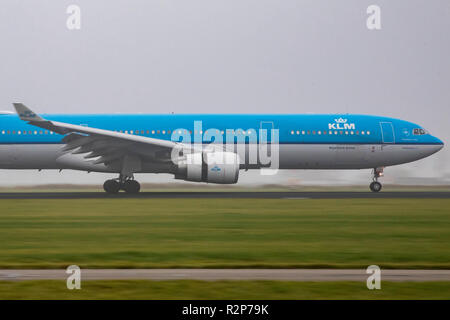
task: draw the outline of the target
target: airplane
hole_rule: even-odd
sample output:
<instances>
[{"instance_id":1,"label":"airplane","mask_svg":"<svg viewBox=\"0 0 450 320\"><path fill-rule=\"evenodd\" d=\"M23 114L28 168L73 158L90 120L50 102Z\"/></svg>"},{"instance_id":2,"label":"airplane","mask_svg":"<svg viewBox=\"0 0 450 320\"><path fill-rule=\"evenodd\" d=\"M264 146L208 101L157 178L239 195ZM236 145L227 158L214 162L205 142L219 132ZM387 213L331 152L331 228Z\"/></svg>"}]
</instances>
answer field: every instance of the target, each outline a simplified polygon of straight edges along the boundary
<instances>
[{"instance_id":1,"label":"airplane","mask_svg":"<svg viewBox=\"0 0 450 320\"><path fill-rule=\"evenodd\" d=\"M417 124L403 120L381 116L348 114L71 114L51 114L39 115L21 103L13 103L16 113L0 110L0 169L68 169L119 174L118 178L105 181L103 188L107 193L116 194L121 190L131 194L140 192L140 183L133 178L135 173L171 173L177 179L199 182L223 184L237 184L240 170L259 169L262 174L276 174L277 170L292 169L372 169L371 191L378 192L383 188L379 181L385 167L412 162L430 156L443 148L444 143Z\"/></svg>"}]
</instances>

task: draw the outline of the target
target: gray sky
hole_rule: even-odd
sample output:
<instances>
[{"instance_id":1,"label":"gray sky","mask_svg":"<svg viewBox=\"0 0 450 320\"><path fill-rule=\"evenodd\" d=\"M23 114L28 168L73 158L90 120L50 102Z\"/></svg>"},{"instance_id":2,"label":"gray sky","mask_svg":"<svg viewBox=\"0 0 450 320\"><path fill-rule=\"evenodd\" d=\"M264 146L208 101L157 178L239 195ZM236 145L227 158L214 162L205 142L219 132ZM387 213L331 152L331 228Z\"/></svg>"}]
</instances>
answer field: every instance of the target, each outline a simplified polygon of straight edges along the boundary
<instances>
[{"instance_id":1,"label":"gray sky","mask_svg":"<svg viewBox=\"0 0 450 320\"><path fill-rule=\"evenodd\" d=\"M450 0L417 1L413 0L368 1L362 0L329 1L271 0L133 0L129 1L95 0L3 0L0 15L0 110L12 110L12 101L21 101L40 112L89 113L130 112L163 113L172 111L176 113L362 113L396 117L419 123L446 142L450 141ZM449 146L428 159L386 170L386 182L413 183L434 181L440 183L450 183ZM0 185L51 182L100 183L109 175L96 174L7 172L0 170ZM280 174L279 182L362 183L368 181L369 171L353 172L297 172ZM381 6L381 31L369 31L366 27L366 9L371 3ZM66 28L66 7L75 3L81 7L81 30L71 31ZM245 183L273 181L273 177L261 177L257 174L245 173L241 180ZM168 177L140 176L140 181L167 181Z\"/></svg>"}]
</instances>

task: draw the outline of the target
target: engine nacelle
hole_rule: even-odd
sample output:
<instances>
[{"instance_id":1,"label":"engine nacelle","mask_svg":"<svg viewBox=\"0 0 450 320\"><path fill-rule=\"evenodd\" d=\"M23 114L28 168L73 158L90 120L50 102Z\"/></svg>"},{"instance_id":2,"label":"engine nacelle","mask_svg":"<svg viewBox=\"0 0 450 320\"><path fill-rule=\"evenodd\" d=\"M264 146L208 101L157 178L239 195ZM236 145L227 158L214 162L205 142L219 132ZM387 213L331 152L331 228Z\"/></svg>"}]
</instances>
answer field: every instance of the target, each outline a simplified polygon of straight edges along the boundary
<instances>
[{"instance_id":1,"label":"engine nacelle","mask_svg":"<svg viewBox=\"0 0 450 320\"><path fill-rule=\"evenodd\" d=\"M199 152L195 153L186 154L183 159L178 164L178 170L175 178L189 181L215 183L220 184L233 184L238 182L239 170L240 163L238 155L232 152L215 152L201 153Z\"/></svg>"}]
</instances>

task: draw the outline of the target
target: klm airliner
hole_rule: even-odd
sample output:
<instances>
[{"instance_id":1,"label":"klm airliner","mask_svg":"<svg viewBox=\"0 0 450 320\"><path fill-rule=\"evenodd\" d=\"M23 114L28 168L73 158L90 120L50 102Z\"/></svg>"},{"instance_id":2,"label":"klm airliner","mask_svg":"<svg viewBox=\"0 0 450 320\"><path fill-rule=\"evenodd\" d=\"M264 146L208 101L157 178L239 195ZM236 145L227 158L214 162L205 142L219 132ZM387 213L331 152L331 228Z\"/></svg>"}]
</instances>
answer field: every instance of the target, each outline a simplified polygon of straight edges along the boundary
<instances>
[{"instance_id":1,"label":"klm airliner","mask_svg":"<svg viewBox=\"0 0 450 320\"><path fill-rule=\"evenodd\" d=\"M373 169L373 178L369 188L375 193L383 187L379 181L385 167L412 162L434 154L443 148L444 143L419 125L403 120L378 116L347 114L289 114L180 114L155 115L147 114L67 115L57 114L39 115L20 103L14 103L17 114L5 111L0 113L0 169L69 169L96 172L118 173L118 178L105 181L103 188L106 192L114 194L122 190L128 193L139 193L140 185L134 178L134 173L171 173L177 179L200 182L226 184L237 183L240 170L259 169L262 174L273 174L282 169Z\"/></svg>"}]
</instances>

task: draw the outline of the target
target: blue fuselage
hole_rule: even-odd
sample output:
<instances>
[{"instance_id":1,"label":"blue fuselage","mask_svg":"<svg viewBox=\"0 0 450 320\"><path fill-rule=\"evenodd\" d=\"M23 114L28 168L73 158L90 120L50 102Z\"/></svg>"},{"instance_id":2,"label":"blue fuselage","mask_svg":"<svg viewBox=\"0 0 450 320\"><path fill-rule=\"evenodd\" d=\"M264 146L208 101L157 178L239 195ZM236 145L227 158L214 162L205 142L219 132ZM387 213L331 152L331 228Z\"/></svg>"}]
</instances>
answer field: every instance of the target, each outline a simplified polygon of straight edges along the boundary
<instances>
[{"instance_id":1,"label":"blue fuselage","mask_svg":"<svg viewBox=\"0 0 450 320\"><path fill-rule=\"evenodd\" d=\"M254 114L211 115L201 114L164 115L125 114L103 115L50 115L43 115L46 119L56 121L127 133L166 140L185 140L190 138L192 143L196 137L204 143L217 142L227 143L227 133L234 135L235 142L249 142L248 135L255 132L256 140L260 140L260 129L264 129L269 132L267 140L274 139L270 133L271 129L278 130L278 144L366 144L443 145L442 141L428 133L419 125L403 120L383 117L363 115L298 115ZM0 144L56 144L61 143L62 136L36 127L23 122L15 115L0 115ZM211 139L211 132L221 134L222 142L215 133ZM197 128L201 120L201 130Z\"/></svg>"}]
</instances>

